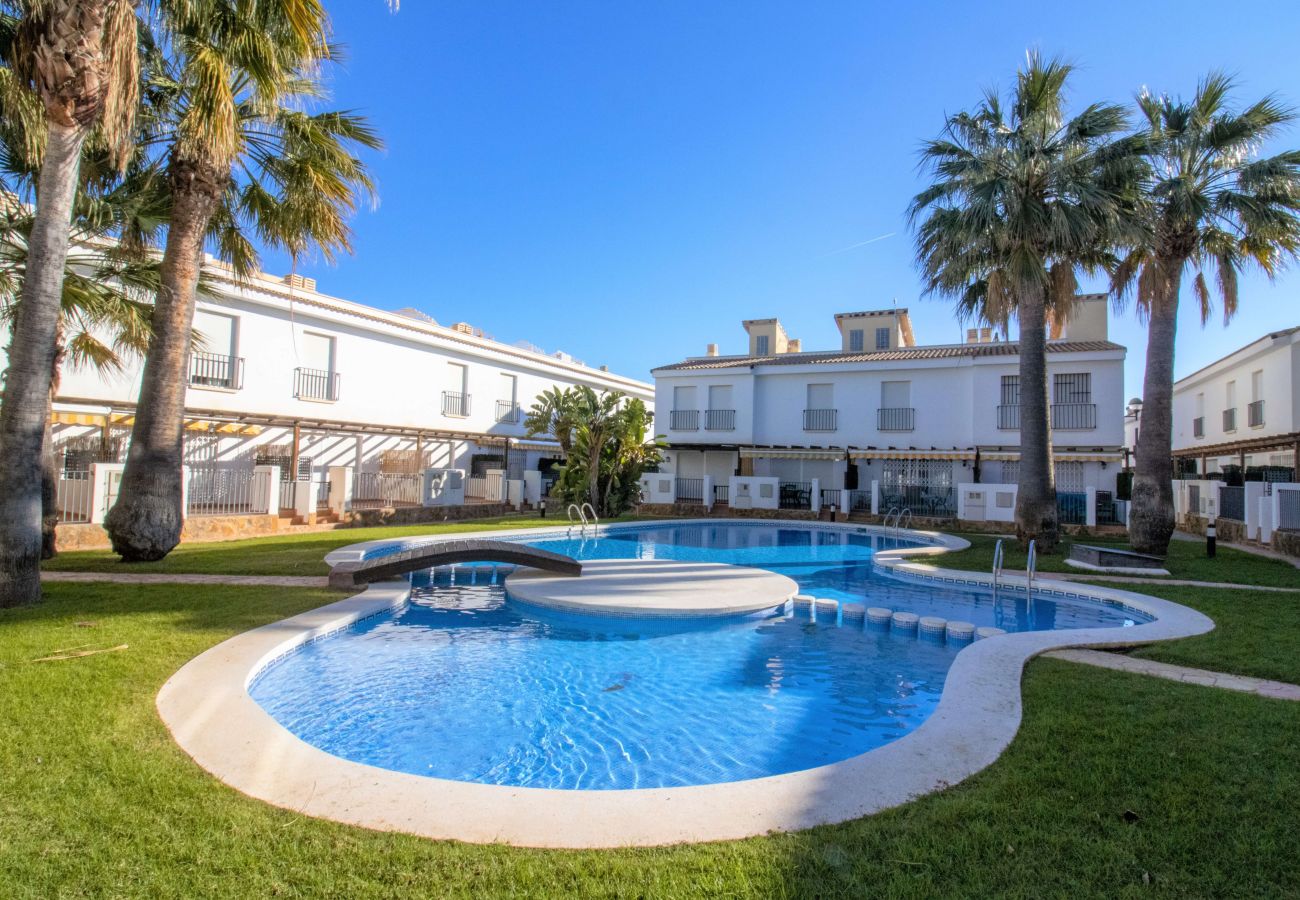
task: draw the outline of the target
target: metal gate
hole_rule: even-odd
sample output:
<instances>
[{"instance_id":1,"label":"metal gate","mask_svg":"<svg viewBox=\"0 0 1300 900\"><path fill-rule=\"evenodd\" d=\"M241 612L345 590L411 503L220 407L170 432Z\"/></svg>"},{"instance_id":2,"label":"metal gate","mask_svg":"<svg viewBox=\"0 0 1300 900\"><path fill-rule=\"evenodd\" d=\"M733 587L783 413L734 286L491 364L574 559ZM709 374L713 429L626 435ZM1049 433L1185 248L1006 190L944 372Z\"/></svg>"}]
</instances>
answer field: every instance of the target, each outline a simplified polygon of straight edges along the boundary
<instances>
[{"instance_id":1,"label":"metal gate","mask_svg":"<svg viewBox=\"0 0 1300 900\"><path fill-rule=\"evenodd\" d=\"M1054 471L1057 494L1058 518L1061 524L1084 524L1086 520L1087 495L1084 485L1084 468L1082 463L1071 461L1059 461L1055 463Z\"/></svg>"},{"instance_id":2,"label":"metal gate","mask_svg":"<svg viewBox=\"0 0 1300 900\"><path fill-rule=\"evenodd\" d=\"M881 512L894 507L911 509L914 515L935 517L953 515L955 511L955 494L953 484L953 463L949 460L884 460L881 487Z\"/></svg>"}]
</instances>

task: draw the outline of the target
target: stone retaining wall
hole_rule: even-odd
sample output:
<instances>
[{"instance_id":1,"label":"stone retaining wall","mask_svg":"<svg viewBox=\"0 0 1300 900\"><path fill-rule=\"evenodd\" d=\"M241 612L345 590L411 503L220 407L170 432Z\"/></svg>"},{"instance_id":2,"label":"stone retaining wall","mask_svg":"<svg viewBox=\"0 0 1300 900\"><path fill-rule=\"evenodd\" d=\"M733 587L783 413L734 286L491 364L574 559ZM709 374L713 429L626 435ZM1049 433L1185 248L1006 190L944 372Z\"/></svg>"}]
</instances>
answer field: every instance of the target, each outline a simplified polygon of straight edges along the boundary
<instances>
[{"instance_id":1,"label":"stone retaining wall","mask_svg":"<svg viewBox=\"0 0 1300 900\"><path fill-rule=\"evenodd\" d=\"M1216 518L1215 522L1217 540L1234 543L1245 543L1247 540L1244 523L1235 520ZM1187 514L1177 524L1178 530L1201 536L1205 535L1208 522L1208 518L1197 515Z\"/></svg>"},{"instance_id":2,"label":"stone retaining wall","mask_svg":"<svg viewBox=\"0 0 1300 900\"><path fill-rule=\"evenodd\" d=\"M357 510L343 514L342 522L345 527L365 527L430 523L467 520L482 518L507 516L517 511L510 504L502 502L475 504L460 506L425 507L421 506Z\"/></svg>"}]
</instances>

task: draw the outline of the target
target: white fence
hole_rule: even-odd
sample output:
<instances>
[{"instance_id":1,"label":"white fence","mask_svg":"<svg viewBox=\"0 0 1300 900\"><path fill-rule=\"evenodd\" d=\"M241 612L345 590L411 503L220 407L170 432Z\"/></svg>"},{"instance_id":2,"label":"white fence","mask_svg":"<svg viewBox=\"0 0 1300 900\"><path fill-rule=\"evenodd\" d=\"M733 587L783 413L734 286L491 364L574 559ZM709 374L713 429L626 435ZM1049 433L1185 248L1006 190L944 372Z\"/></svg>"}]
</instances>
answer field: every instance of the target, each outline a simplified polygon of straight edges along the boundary
<instances>
[{"instance_id":1,"label":"white fence","mask_svg":"<svg viewBox=\"0 0 1300 900\"><path fill-rule=\"evenodd\" d=\"M278 467L261 466L251 469L193 468L189 470L186 491L186 515L191 517L268 514L274 506L277 511L280 492L278 481Z\"/></svg>"},{"instance_id":2,"label":"white fence","mask_svg":"<svg viewBox=\"0 0 1300 900\"><path fill-rule=\"evenodd\" d=\"M92 470L60 471L56 486L56 506L59 523L82 524L91 522L94 509L94 479Z\"/></svg>"},{"instance_id":3,"label":"white fence","mask_svg":"<svg viewBox=\"0 0 1300 900\"><path fill-rule=\"evenodd\" d=\"M465 495L467 499L474 499L492 502L501 502L505 500L505 482L503 470L489 470L482 476L474 476L465 480Z\"/></svg>"},{"instance_id":4,"label":"white fence","mask_svg":"<svg viewBox=\"0 0 1300 900\"><path fill-rule=\"evenodd\" d=\"M422 506L423 473L388 473L360 472L353 475L353 487L352 504L353 508L365 508L411 506Z\"/></svg>"}]
</instances>

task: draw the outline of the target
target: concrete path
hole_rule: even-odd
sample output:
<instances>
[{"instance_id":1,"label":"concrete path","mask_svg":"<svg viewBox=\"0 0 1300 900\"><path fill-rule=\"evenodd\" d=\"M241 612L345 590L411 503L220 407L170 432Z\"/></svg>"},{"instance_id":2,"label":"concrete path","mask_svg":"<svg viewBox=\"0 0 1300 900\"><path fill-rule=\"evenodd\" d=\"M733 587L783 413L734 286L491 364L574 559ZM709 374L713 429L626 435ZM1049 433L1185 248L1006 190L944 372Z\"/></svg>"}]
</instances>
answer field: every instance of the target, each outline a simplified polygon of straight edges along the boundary
<instances>
[{"instance_id":1,"label":"concrete path","mask_svg":"<svg viewBox=\"0 0 1300 900\"><path fill-rule=\"evenodd\" d=\"M1206 670L1173 665L1114 653L1083 649L1065 649L1045 653L1048 657L1191 684L1217 687L1274 699L1282 699L1300 702L1300 686L1281 682L1220 673Z\"/></svg>"},{"instance_id":2,"label":"concrete path","mask_svg":"<svg viewBox=\"0 0 1300 900\"><path fill-rule=\"evenodd\" d=\"M42 572L41 579L45 582L104 583L135 584L172 584L293 587L328 588L328 578L324 576L275 576L208 574L115 573L111 572L60 572Z\"/></svg>"},{"instance_id":3,"label":"concrete path","mask_svg":"<svg viewBox=\"0 0 1300 900\"><path fill-rule=\"evenodd\" d=\"M1300 592L1300 588L1293 588L1175 579L1159 576L1118 576L1087 573L1076 574L1068 573L1044 572L1040 571L1034 577L1039 580L1099 582L1139 585L1166 585L1291 593Z\"/></svg>"}]
</instances>

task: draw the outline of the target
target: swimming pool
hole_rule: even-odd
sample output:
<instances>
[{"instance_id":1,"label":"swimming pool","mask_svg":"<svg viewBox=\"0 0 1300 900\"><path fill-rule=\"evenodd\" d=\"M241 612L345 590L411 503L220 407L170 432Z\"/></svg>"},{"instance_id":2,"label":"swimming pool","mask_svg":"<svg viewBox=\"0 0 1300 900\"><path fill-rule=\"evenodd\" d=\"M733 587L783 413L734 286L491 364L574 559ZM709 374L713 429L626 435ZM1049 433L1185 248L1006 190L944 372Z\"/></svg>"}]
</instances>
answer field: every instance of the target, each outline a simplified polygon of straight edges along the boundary
<instances>
[{"instance_id":1,"label":"swimming pool","mask_svg":"<svg viewBox=\"0 0 1300 900\"><path fill-rule=\"evenodd\" d=\"M801 771L846 760L898 740L925 722L937 706L962 643L868 624L859 616L810 618L808 607L706 621L657 621L554 613L514 602L490 567L468 567L416 577L410 602L354 623L333 636L301 645L258 673L248 692L267 713L300 739L334 756L397 772L463 782L569 790L607 790L708 785ZM1004 592L907 581L877 571L872 558L880 550L919 546L864 530L801 525L732 522L620 526L588 539L551 535L512 538L582 559L670 559L756 567L786 575L815 597L1023 632L1128 627L1150 622L1153 617L1127 606L1077 598Z\"/></svg>"}]
</instances>

